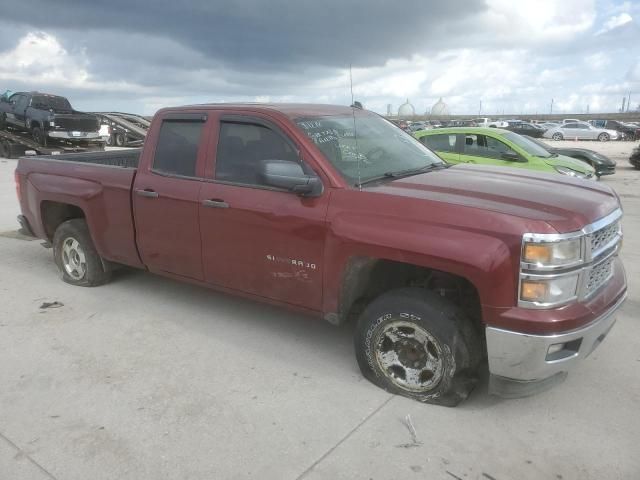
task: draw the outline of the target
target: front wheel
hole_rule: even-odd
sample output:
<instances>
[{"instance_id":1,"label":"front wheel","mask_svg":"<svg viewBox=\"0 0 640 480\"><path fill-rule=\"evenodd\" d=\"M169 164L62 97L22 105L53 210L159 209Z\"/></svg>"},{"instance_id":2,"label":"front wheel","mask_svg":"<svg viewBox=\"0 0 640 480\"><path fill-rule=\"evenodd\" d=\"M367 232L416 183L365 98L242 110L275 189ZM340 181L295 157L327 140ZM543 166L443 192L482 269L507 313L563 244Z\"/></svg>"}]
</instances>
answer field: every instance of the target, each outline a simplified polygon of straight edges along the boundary
<instances>
[{"instance_id":1,"label":"front wheel","mask_svg":"<svg viewBox=\"0 0 640 480\"><path fill-rule=\"evenodd\" d=\"M602 142L606 142L610 140L610 137L608 133L603 132L598 136L598 140Z\"/></svg>"},{"instance_id":2,"label":"front wheel","mask_svg":"<svg viewBox=\"0 0 640 480\"><path fill-rule=\"evenodd\" d=\"M62 279L67 283L78 286L96 286L106 283L110 278L110 271L105 265L96 250L86 223L83 219L73 219L64 222L56 229L53 239L53 245L54 259L62 275Z\"/></svg>"},{"instance_id":3,"label":"front wheel","mask_svg":"<svg viewBox=\"0 0 640 480\"><path fill-rule=\"evenodd\" d=\"M363 375L374 384L392 393L401 395L427 403L449 406L455 406L469 395L477 381L477 370L482 351L478 333L472 324L457 307L433 292L417 288L404 288L385 293L370 304L365 310L359 320L354 340L357 360Z\"/></svg>"},{"instance_id":4,"label":"front wheel","mask_svg":"<svg viewBox=\"0 0 640 480\"><path fill-rule=\"evenodd\" d=\"M553 140L559 141L563 140L563 134L558 132L553 134L552 137Z\"/></svg>"}]
</instances>

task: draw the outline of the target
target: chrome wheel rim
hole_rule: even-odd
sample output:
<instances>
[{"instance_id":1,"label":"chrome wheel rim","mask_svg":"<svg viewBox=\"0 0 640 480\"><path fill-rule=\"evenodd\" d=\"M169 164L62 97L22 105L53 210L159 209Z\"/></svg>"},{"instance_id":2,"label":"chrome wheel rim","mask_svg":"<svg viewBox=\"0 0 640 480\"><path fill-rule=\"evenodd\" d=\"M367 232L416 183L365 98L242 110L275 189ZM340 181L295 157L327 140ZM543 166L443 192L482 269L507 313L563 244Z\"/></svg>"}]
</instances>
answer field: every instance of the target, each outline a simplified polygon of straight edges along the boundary
<instances>
[{"instance_id":1,"label":"chrome wheel rim","mask_svg":"<svg viewBox=\"0 0 640 480\"><path fill-rule=\"evenodd\" d=\"M390 380L397 386L403 389L414 392L423 392L433 389L442 379L444 367L442 348L437 340L425 329L411 322L398 320L388 323L377 335L375 341L375 356L379 367Z\"/></svg>"},{"instance_id":2,"label":"chrome wheel rim","mask_svg":"<svg viewBox=\"0 0 640 480\"><path fill-rule=\"evenodd\" d=\"M87 267L85 254L81 246L77 240L72 237L67 237L62 244L62 263L66 273L75 280L81 280L86 274Z\"/></svg>"}]
</instances>

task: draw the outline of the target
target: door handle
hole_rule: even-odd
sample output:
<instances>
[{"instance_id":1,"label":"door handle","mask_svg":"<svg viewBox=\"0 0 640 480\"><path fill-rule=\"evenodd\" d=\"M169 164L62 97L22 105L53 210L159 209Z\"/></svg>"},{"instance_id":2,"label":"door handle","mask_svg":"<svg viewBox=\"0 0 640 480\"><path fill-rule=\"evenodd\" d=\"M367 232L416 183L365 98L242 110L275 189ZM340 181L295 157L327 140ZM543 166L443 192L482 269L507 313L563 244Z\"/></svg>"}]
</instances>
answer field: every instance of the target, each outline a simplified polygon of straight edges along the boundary
<instances>
[{"instance_id":1,"label":"door handle","mask_svg":"<svg viewBox=\"0 0 640 480\"><path fill-rule=\"evenodd\" d=\"M156 192L152 190L144 189L138 189L134 192L138 195L143 197L154 198L158 198L159 194Z\"/></svg>"},{"instance_id":2,"label":"door handle","mask_svg":"<svg viewBox=\"0 0 640 480\"><path fill-rule=\"evenodd\" d=\"M217 208L229 208L229 204L222 200L218 199L213 199L209 200L203 200L202 205L206 207Z\"/></svg>"}]
</instances>

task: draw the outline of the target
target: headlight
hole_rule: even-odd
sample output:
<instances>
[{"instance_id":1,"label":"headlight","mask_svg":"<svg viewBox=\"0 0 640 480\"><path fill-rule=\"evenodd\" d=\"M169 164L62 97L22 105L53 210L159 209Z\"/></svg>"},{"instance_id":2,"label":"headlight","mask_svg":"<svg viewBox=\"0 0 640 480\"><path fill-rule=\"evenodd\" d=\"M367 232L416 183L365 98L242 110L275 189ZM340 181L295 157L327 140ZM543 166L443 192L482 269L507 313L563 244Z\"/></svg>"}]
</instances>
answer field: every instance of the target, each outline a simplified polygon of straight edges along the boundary
<instances>
[{"instance_id":1,"label":"headlight","mask_svg":"<svg viewBox=\"0 0 640 480\"><path fill-rule=\"evenodd\" d=\"M529 302L541 305L550 304L554 305L570 301L576 297L578 284L579 274L577 273L572 275L564 275L554 278L548 278L526 277L521 280L520 289L520 301Z\"/></svg>"},{"instance_id":2,"label":"headlight","mask_svg":"<svg viewBox=\"0 0 640 480\"><path fill-rule=\"evenodd\" d=\"M580 238L571 238L573 239L561 240L554 242L546 242L524 241L522 251L522 261L536 268L572 266L580 262L582 257L582 243Z\"/></svg>"},{"instance_id":3,"label":"headlight","mask_svg":"<svg viewBox=\"0 0 640 480\"><path fill-rule=\"evenodd\" d=\"M571 235L567 239L553 234L549 235L524 234L521 253L520 269L519 305L530 308L548 308L558 306L574 300L577 296L580 274L580 268L584 263L586 248L584 235Z\"/></svg>"},{"instance_id":4,"label":"headlight","mask_svg":"<svg viewBox=\"0 0 640 480\"><path fill-rule=\"evenodd\" d=\"M582 173L567 167L561 166L554 166L555 170L559 173L578 178L588 178L588 176Z\"/></svg>"}]
</instances>

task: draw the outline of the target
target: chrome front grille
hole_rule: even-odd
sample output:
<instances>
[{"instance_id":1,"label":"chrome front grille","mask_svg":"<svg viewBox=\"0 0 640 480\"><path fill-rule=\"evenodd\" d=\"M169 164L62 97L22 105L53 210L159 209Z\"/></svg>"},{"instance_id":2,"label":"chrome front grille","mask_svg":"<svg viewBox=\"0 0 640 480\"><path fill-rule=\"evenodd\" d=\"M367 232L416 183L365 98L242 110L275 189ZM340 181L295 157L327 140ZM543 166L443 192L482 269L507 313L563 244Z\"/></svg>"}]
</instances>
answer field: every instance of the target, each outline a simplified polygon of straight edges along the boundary
<instances>
[{"instance_id":1,"label":"chrome front grille","mask_svg":"<svg viewBox=\"0 0 640 480\"><path fill-rule=\"evenodd\" d=\"M610 258L595 266L589 271L584 287L584 296L589 297L599 289L606 281L610 279L613 273L613 258Z\"/></svg>"},{"instance_id":2,"label":"chrome front grille","mask_svg":"<svg viewBox=\"0 0 640 480\"><path fill-rule=\"evenodd\" d=\"M589 235L591 247L592 257L594 258L604 251L615 244L620 234L620 221L616 221L611 224L597 230Z\"/></svg>"}]
</instances>

